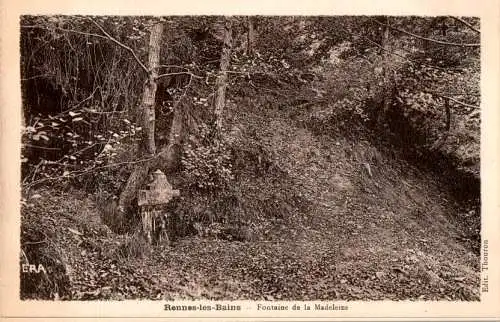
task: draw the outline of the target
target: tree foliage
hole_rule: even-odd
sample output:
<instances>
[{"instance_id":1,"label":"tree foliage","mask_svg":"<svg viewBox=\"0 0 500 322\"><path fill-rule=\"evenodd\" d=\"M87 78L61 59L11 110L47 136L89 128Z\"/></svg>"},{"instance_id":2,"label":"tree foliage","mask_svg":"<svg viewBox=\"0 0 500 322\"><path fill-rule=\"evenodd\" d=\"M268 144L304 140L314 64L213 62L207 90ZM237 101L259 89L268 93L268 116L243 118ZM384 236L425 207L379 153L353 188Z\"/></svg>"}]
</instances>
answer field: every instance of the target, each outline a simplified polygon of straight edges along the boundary
<instances>
[{"instance_id":1,"label":"tree foliage","mask_svg":"<svg viewBox=\"0 0 500 322\"><path fill-rule=\"evenodd\" d=\"M379 17L375 16L297 17L252 17L252 51L248 51L248 17L233 17L233 43L228 82L230 91L246 91L245 87L278 93L296 88L309 88L310 99L329 101L325 109L315 111L310 117L318 121L372 126L376 118L383 117L388 129L397 135L403 120L414 129L407 144L420 151L435 150L454 157L461 166L474 164L473 171L478 172L479 156L479 74L479 20L467 17ZM144 63L147 59L149 28L158 21L158 17L68 16L24 16L21 21L22 81L25 122L23 130L23 175L26 183L81 174L114 164L119 156L136 144L143 127L137 122L136 107L140 102L144 80L147 76ZM167 31L163 35L156 105L156 142L166 140L174 109L182 109L188 126L184 138L197 131L198 126L211 126L216 82L220 72L219 65L224 38L224 18L215 16L164 18ZM382 116L382 97L390 96L391 111ZM389 32L386 43L382 43L386 28Z\"/></svg>"}]
</instances>

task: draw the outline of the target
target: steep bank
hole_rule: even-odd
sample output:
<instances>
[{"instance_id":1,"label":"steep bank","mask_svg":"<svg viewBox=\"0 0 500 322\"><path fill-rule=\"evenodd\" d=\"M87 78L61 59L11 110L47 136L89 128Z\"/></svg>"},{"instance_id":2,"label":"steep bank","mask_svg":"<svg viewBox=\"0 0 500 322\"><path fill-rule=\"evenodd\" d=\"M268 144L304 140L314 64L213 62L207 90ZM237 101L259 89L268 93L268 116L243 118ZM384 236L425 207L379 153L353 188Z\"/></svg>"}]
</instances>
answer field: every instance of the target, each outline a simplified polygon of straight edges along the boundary
<instances>
[{"instance_id":1,"label":"steep bank","mask_svg":"<svg viewBox=\"0 0 500 322\"><path fill-rule=\"evenodd\" d=\"M78 195L73 192L37 191L42 197L29 200L30 207L23 207L23 225L26 229L32 221L26 219L36 214L42 226L52 227L48 239L60 252L69 278L67 299L117 299L134 298L165 299L345 299L418 299L479 300L479 258L467 227L456 216L461 210L450 191L432 172L426 172L364 141L336 135L315 134L291 117L291 110L247 106L244 110L239 105L240 110L227 112L233 117L227 122L234 136L234 144L261 151L262 159L247 160L239 172L235 183L242 195L239 205L252 221L254 238L241 242L224 240L212 237L188 236L177 240L171 248L155 247L149 252L139 250L131 251L130 236L117 236L102 224L92 196ZM26 238L22 248L33 247ZM263 163L258 172L252 162Z\"/></svg>"}]
</instances>

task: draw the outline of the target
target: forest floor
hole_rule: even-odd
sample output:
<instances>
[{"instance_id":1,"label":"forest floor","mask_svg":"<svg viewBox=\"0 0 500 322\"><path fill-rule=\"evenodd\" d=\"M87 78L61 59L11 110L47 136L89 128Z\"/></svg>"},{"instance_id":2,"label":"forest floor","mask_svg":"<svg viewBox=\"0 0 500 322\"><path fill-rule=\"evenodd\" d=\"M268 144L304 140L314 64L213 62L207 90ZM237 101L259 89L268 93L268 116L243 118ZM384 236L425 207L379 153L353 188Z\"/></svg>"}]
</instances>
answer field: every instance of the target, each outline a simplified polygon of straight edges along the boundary
<instances>
[{"instance_id":1,"label":"forest floor","mask_svg":"<svg viewBox=\"0 0 500 322\"><path fill-rule=\"evenodd\" d=\"M300 123L301 115L290 116L291 112L275 109L262 116L250 110L236 115L230 123L244 141L246 133L253 133L261 145L273 151L275 165L283 170L297 193L308 205L293 216L272 218L258 239L243 242L190 236L177 240L170 246L156 246L149 252L137 257L117 257L117 251L131 236L113 234L102 222L92 198L84 193L52 191L46 188L32 191L27 205L23 206L23 222L37 222L50 242L37 244L30 247L53 247L62 257L70 283L65 299L201 299L325 300L340 299L344 300L415 299L479 300L479 255L474 241L470 240L470 228L461 216L466 216L451 194L434 173L421 170L380 150L367 141L315 134ZM271 175L247 178L254 191L264 190L275 179ZM23 226L24 234L28 233L29 227Z\"/></svg>"}]
</instances>

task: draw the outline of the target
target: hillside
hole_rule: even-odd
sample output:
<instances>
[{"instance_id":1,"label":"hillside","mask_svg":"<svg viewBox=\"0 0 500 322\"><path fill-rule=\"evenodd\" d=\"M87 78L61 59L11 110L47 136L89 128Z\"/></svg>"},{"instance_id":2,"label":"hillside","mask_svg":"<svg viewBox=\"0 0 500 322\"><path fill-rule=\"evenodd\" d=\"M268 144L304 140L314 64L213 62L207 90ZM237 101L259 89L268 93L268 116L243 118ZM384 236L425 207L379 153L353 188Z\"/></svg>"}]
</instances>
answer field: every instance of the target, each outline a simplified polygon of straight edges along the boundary
<instances>
[{"instance_id":1,"label":"hillside","mask_svg":"<svg viewBox=\"0 0 500 322\"><path fill-rule=\"evenodd\" d=\"M449 190L433 172L420 170L403 160L392 157L365 140L354 141L341 136L315 135L299 123L297 113L270 108L265 115L249 106L235 115L231 125L239 143L250 150L260 148L269 159L265 160L270 165L262 172L242 170L237 183L242 195L240 211L256 212L251 214L252 238L242 241L233 241L213 236L193 235L178 239L171 247L155 247L148 253L145 245L131 245L132 236L115 234L103 224L92 196L73 191L63 192L43 189L31 192L32 198L23 209L23 244L30 252L46 247L61 255L66 272L55 275L50 283L62 283L67 299L124 299L137 297L153 299L344 299L446 299L479 300L478 240L470 240L472 224ZM36 239L35 231L44 231L50 244L27 245L29 240Z\"/></svg>"},{"instance_id":2,"label":"hillside","mask_svg":"<svg viewBox=\"0 0 500 322\"><path fill-rule=\"evenodd\" d=\"M21 16L22 147L21 152L21 268L45 267L45 273L21 272L21 298L61 300L143 299L380 300L479 300L479 264L481 221L480 179L480 23L476 17L350 16L47 16Z\"/></svg>"}]
</instances>

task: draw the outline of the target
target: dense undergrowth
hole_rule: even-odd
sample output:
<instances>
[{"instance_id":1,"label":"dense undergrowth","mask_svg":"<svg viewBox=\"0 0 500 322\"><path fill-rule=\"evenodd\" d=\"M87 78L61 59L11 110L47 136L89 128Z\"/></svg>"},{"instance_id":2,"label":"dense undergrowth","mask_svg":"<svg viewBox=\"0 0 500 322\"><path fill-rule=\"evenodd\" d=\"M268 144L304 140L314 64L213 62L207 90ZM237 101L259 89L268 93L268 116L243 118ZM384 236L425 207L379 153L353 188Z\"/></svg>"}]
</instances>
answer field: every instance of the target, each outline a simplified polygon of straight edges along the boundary
<instances>
[{"instance_id":1,"label":"dense undergrowth","mask_svg":"<svg viewBox=\"0 0 500 322\"><path fill-rule=\"evenodd\" d=\"M32 262L34 253L50 271L45 279L22 282L22 298L33 298L90 299L161 298L262 299L398 299L402 298L429 299L477 299L479 232L478 208L472 208L454 195L451 187L426 168L404 160L405 152L387 143L374 145L369 128L343 135L343 127L336 128L330 119L323 132L311 131L322 127L309 124L308 113L291 107L286 110L262 102L277 101L275 95L256 99L238 98L228 106L227 133L233 177L228 187L212 190L197 186L182 171L170 175L171 183L182 191L181 197L172 201L167 210L172 214L171 232L174 237L172 247L146 245L143 238L129 229L115 229L108 221L114 215L96 206L102 204L95 195L80 191L45 188L33 190L23 207L23 226L22 249ZM447 259L437 257L440 252L449 252ZM104 197L104 205L112 202Z\"/></svg>"},{"instance_id":2,"label":"dense undergrowth","mask_svg":"<svg viewBox=\"0 0 500 322\"><path fill-rule=\"evenodd\" d=\"M202 18L203 24L186 16L170 21L179 33L163 41L169 44L162 71L179 75L158 81L155 140L159 148L168 143L175 110L182 111L182 131L173 168L157 163L174 188L182 192L165 207L171 245L149 245L140 234L138 208L117 212L119 197L138 160L138 144L141 132L133 106L141 99L141 77L133 78L139 68L117 48L81 40L76 33L57 38L61 28L94 28L97 22L117 34L117 40L129 45L142 57L148 52L136 41L147 34L141 19L95 18L94 25L84 19L32 17L24 20L23 57L32 57L23 63L25 128L23 154L21 263L42 263L48 272L21 278L21 298L77 300L106 299L370 299L479 300L480 195L478 111L468 107L478 104L478 68L474 49L455 48L446 54L429 44L412 44L404 36L383 44L384 51L403 49L390 61L366 37L382 37L378 23L368 16L357 22L349 17L301 20L297 17L259 18L261 34L253 54L244 51L244 23L234 24L237 32L229 76L221 131L215 131L212 114L222 28L216 17ZM427 93L429 86L439 91L458 91L461 105ZM31 55L31 43L56 42L56 53L40 44L40 55ZM420 30L430 21L405 18L398 22ZM450 36L472 38L471 33L455 28ZM429 69L430 61L420 47L427 49L437 65ZM88 62L88 70L78 70L74 62ZM106 70L95 67L112 61Z\"/></svg>"}]
</instances>

